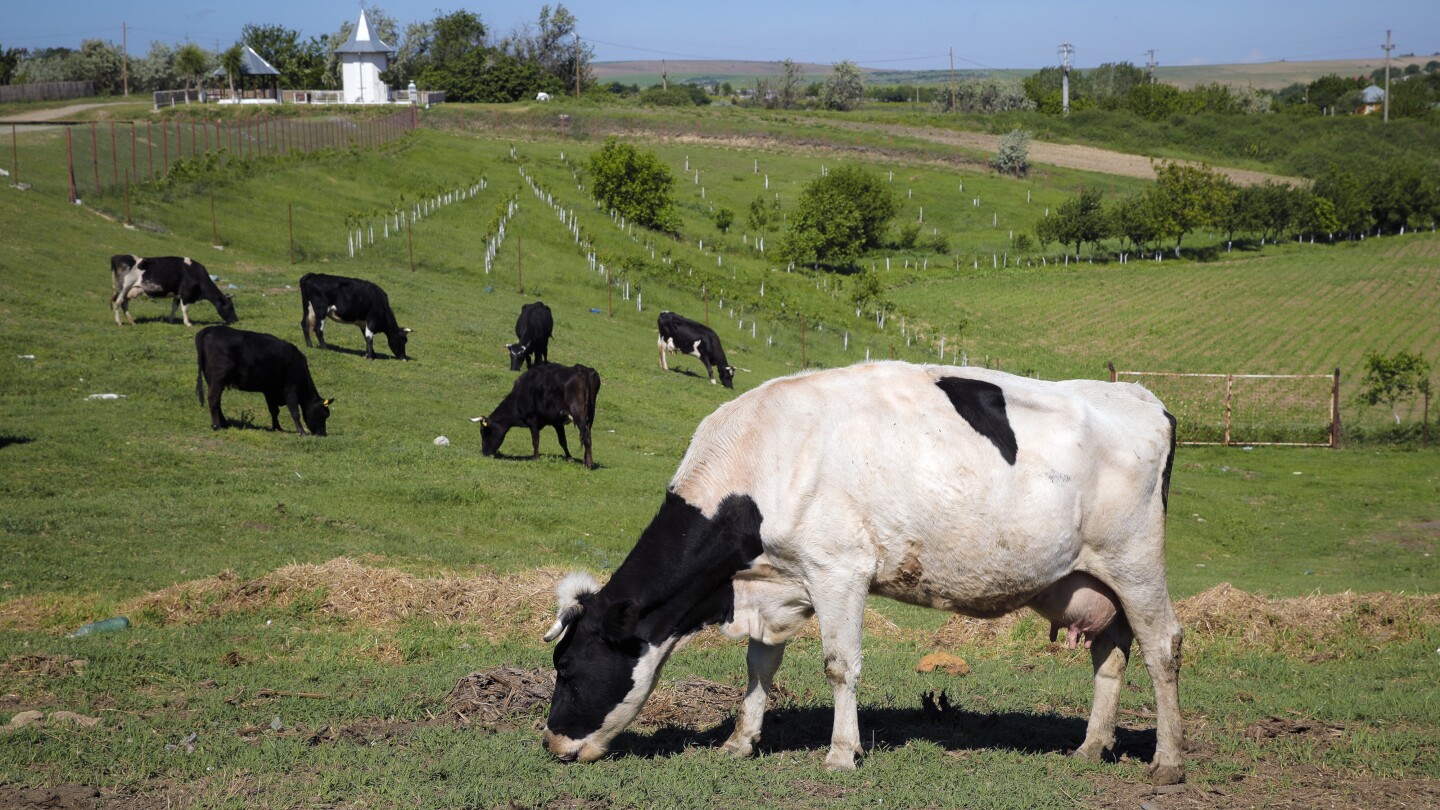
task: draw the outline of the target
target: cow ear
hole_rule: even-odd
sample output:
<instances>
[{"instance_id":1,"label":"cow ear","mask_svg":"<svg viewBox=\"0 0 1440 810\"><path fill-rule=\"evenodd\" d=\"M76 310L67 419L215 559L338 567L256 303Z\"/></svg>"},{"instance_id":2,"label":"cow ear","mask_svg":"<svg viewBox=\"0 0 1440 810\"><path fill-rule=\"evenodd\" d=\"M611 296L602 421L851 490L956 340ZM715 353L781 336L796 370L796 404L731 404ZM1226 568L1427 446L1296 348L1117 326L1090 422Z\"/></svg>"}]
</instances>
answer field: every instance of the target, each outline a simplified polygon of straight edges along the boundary
<instances>
[{"instance_id":1,"label":"cow ear","mask_svg":"<svg viewBox=\"0 0 1440 810\"><path fill-rule=\"evenodd\" d=\"M327 407L331 406L331 404L335 401L334 398L330 398L322 400L322 404Z\"/></svg>"},{"instance_id":2,"label":"cow ear","mask_svg":"<svg viewBox=\"0 0 1440 810\"><path fill-rule=\"evenodd\" d=\"M582 615L591 598L599 589L598 583L589 574L582 572L573 572L563 579L557 587L557 619L544 637L544 641L550 642L562 635L566 628Z\"/></svg>"},{"instance_id":3,"label":"cow ear","mask_svg":"<svg viewBox=\"0 0 1440 810\"><path fill-rule=\"evenodd\" d=\"M489 425L488 418L484 416L474 417L470 418L470 421L479 423L482 427L486 427Z\"/></svg>"},{"instance_id":4,"label":"cow ear","mask_svg":"<svg viewBox=\"0 0 1440 810\"><path fill-rule=\"evenodd\" d=\"M602 626L601 635L603 639L613 642L619 642L634 637L640 611L633 601L627 599L618 601L611 604L606 608Z\"/></svg>"},{"instance_id":5,"label":"cow ear","mask_svg":"<svg viewBox=\"0 0 1440 810\"><path fill-rule=\"evenodd\" d=\"M403 328L403 332L407 334L412 333L414 330L411 328Z\"/></svg>"}]
</instances>

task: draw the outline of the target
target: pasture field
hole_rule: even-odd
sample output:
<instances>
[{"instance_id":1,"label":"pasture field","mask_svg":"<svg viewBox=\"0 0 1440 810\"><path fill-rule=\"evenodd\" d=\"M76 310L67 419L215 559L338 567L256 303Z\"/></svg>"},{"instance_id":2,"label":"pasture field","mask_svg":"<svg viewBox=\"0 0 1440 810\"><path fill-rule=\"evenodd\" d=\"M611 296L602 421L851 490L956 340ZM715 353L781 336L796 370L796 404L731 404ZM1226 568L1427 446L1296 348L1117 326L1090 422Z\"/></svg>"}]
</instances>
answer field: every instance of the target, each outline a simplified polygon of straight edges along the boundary
<instances>
[{"instance_id":1,"label":"pasture field","mask_svg":"<svg viewBox=\"0 0 1440 810\"><path fill-rule=\"evenodd\" d=\"M860 718L867 756L854 774L823 771L831 704L816 640L792 643L759 758L737 762L719 752L743 677L743 647L706 634L670 661L648 715L603 762L579 768L552 761L537 744L550 652L538 639L553 613L553 583L566 568L612 572L649 519L696 423L727 398L801 366L836 366L890 355L919 362L956 351L1045 377L1104 375L1103 364L1325 371L1370 348L1436 353L1433 234L1340 247L1280 246L1210 262L976 269L1036 207L1064 198L1062 190L876 153L870 167L895 178L905 213L951 234L948 254L875 256L897 310L881 330L871 312L855 317L844 280L780 265L754 253L751 234L715 230L709 206L744 207L767 189L787 201L835 155L658 140L653 147L676 172L682 239L644 235L595 210L574 171L598 143L469 127L462 120L376 149L241 165L134 195L130 230L113 195L72 207L59 195L0 190L0 508L0 806L41 794L55 806L352 807L841 807L858 806L1095 807L1306 806L1332 801L1391 807L1440 802L1440 708L1432 688L1440 614L1440 468L1434 452L1366 444L1333 451L1183 447L1176 458L1169 531L1169 581L1189 630L1181 689L1191 752L1186 792L1150 796L1143 767L1154 746L1148 676L1132 663L1116 760L1095 765L1060 756L1081 740L1091 690L1087 655L1046 643L1043 623L1026 615L983 626L876 599L869 622ZM227 392L225 413L241 425L215 433L195 396L194 331L165 322L167 304L132 302L138 325L117 328L109 310L109 255L193 255L235 296L242 327L300 342L297 278L310 270L370 277L387 289L415 361L363 360L359 329L331 324L332 351L306 350L319 391L337 402L324 440L271 433L259 395ZM504 349L520 305L541 298L556 312L550 359L601 371L594 472L561 459L551 432L532 462L526 437L512 432L498 459L481 458L471 417L490 411L511 385ZM735 392L708 384L692 358L659 369L653 319L662 308L701 318L706 310L740 373ZM971 674L915 673L916 659L935 650L964 657ZM78 625L123 613L133 629L69 639ZM385 238L382 214L430 208L402 237ZM513 200L518 203L488 275L484 251ZM366 246L350 257L346 223L365 232ZM952 708L927 710L921 694L944 691ZM204 302L190 312L199 325L219 322ZM211 191L223 250L212 248ZM291 205L298 264L288 254Z\"/></svg>"}]
</instances>

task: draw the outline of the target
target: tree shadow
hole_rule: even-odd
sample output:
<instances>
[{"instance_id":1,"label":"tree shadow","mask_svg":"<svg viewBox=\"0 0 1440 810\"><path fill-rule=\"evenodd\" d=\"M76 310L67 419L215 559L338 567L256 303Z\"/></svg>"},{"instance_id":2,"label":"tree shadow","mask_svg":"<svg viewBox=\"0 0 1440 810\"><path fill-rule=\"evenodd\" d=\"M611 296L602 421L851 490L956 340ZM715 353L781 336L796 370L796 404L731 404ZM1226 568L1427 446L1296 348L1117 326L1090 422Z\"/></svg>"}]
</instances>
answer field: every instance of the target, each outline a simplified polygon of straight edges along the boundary
<instances>
[{"instance_id":1,"label":"tree shadow","mask_svg":"<svg viewBox=\"0 0 1440 810\"><path fill-rule=\"evenodd\" d=\"M1084 741L1087 719L1026 712L977 712L952 707L942 712L889 708L859 710L859 722L864 749L899 748L914 740L926 740L949 751L1000 750L1030 755L1072 753ZM828 749L834 714L830 708L819 706L767 711L761 740L755 749L764 754ZM674 756L694 747L719 747L734 730L734 719L701 732L685 726L667 725L647 735L631 731L623 732L611 747L612 755L657 758ZM1105 756L1107 761L1117 761L1123 757L1148 761L1154 754L1157 734L1153 728L1137 729L1116 726L1116 747Z\"/></svg>"}]
</instances>

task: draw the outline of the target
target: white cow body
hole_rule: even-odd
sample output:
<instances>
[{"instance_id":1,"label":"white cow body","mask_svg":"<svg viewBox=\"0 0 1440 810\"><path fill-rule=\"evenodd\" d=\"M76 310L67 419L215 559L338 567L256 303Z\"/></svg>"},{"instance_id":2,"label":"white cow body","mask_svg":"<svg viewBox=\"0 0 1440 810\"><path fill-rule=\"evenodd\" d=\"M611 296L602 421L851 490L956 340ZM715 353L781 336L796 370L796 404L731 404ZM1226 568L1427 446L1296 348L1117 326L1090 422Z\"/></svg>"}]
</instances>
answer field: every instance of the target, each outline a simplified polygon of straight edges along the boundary
<instances>
[{"instance_id":1,"label":"white cow body","mask_svg":"<svg viewBox=\"0 0 1440 810\"><path fill-rule=\"evenodd\" d=\"M1181 631L1168 597L1164 568L1164 520L1174 427L1159 400L1138 385L1082 380L1049 383L981 369L883 362L775 379L722 406L701 423L670 484L671 493L714 521L724 502L742 494L758 509L760 553L732 576L733 610L721 630L750 640L748 691L727 749L747 755L758 741L768 688L786 643L812 613L817 617L836 709L828 767L850 769L861 749L855 693L860 668L863 610L869 594L979 617L996 617L1027 605L1088 640L1096 673L1096 697L1085 742L1077 754L1096 759L1113 744L1116 706L1133 634L1140 639L1156 690L1158 723L1155 780L1166 784L1181 779L1181 738L1177 684ZM966 398L979 389L1003 393L998 408L965 416ZM591 757L609 741L586 739ZM950 395L946 383L965 386L966 395ZM635 671L637 687L655 673ZM567 741L550 744L562 756Z\"/></svg>"}]
</instances>

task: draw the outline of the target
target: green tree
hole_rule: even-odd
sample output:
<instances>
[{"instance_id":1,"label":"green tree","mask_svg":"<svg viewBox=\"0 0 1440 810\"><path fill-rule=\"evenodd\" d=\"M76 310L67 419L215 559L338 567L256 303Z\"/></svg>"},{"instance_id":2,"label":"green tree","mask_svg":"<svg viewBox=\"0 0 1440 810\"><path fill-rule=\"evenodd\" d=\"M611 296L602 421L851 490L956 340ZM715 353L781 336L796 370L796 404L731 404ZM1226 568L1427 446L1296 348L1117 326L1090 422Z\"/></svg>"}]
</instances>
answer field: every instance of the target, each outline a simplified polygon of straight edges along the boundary
<instances>
[{"instance_id":1,"label":"green tree","mask_svg":"<svg viewBox=\"0 0 1440 810\"><path fill-rule=\"evenodd\" d=\"M1300 219L1306 197L1305 192L1285 184L1268 181L1253 188L1258 189L1261 226L1260 232L1262 240L1268 237L1272 240L1277 240Z\"/></svg>"},{"instance_id":2,"label":"green tree","mask_svg":"<svg viewBox=\"0 0 1440 810\"><path fill-rule=\"evenodd\" d=\"M25 50L18 48L0 48L0 85L10 84L19 63L25 54Z\"/></svg>"},{"instance_id":3,"label":"green tree","mask_svg":"<svg viewBox=\"0 0 1440 810\"><path fill-rule=\"evenodd\" d=\"M728 208L722 207L716 209L713 215L713 221L717 228L723 233L727 233L734 221L735 216L734 211Z\"/></svg>"},{"instance_id":4,"label":"green tree","mask_svg":"<svg viewBox=\"0 0 1440 810\"><path fill-rule=\"evenodd\" d=\"M1057 208L1053 217L1045 218L1055 220L1053 231L1047 234L1063 245L1074 244L1077 259L1084 242L1096 244L1106 235L1108 225L1102 205L1103 192L1096 190L1083 190L1077 195L1064 202Z\"/></svg>"},{"instance_id":5,"label":"green tree","mask_svg":"<svg viewBox=\"0 0 1440 810\"><path fill-rule=\"evenodd\" d=\"M1114 110L1123 108L1131 88L1148 83L1148 77L1144 70L1127 61L1115 63L1105 63L1085 73L1085 84L1087 92L1101 109Z\"/></svg>"},{"instance_id":6,"label":"green tree","mask_svg":"<svg viewBox=\"0 0 1440 810\"><path fill-rule=\"evenodd\" d=\"M1315 196L1325 198L1331 202L1336 223L1336 230L1353 236L1366 231L1373 226L1372 202L1369 189L1358 175L1344 168L1331 164L1315 180L1312 191Z\"/></svg>"},{"instance_id":7,"label":"green tree","mask_svg":"<svg viewBox=\"0 0 1440 810\"><path fill-rule=\"evenodd\" d=\"M1021 176L1028 175L1028 150L1031 138L1031 132L1016 128L1001 138L999 142L997 152L988 162L991 168L1003 174Z\"/></svg>"},{"instance_id":8,"label":"green tree","mask_svg":"<svg viewBox=\"0 0 1440 810\"><path fill-rule=\"evenodd\" d=\"M1150 189L1159 233L1166 238L1173 238L1177 256L1184 236L1197 228L1215 223L1224 209L1226 201L1226 179L1208 166L1173 162L1163 162L1155 166L1157 181Z\"/></svg>"},{"instance_id":9,"label":"green tree","mask_svg":"<svg viewBox=\"0 0 1440 810\"><path fill-rule=\"evenodd\" d=\"M416 52L414 66L416 82L430 89L444 91L449 102L472 103L486 100L487 88L484 80L487 70L493 67L486 44L487 29L478 15L463 9L436 17L428 26L428 40L415 44Z\"/></svg>"},{"instance_id":10,"label":"green tree","mask_svg":"<svg viewBox=\"0 0 1440 810\"><path fill-rule=\"evenodd\" d=\"M193 43L186 43L175 52L173 64L175 72L181 77L185 79L186 84L185 89L190 90L210 68L210 56L202 49Z\"/></svg>"},{"instance_id":11,"label":"green tree","mask_svg":"<svg viewBox=\"0 0 1440 810\"><path fill-rule=\"evenodd\" d=\"M1398 403L1417 394L1429 392L1430 363L1417 355L1404 350L1388 357L1374 350L1365 353L1365 372L1357 398L1361 403L1372 406L1383 403L1388 406L1397 425L1401 423L1397 407Z\"/></svg>"},{"instance_id":12,"label":"green tree","mask_svg":"<svg viewBox=\"0 0 1440 810\"><path fill-rule=\"evenodd\" d=\"M274 24L247 24L242 27L241 42L250 48L281 72L281 86L299 88L318 87L323 63L323 54L317 41L308 44L301 40L298 31Z\"/></svg>"},{"instance_id":13,"label":"green tree","mask_svg":"<svg viewBox=\"0 0 1440 810\"><path fill-rule=\"evenodd\" d=\"M1163 121L1172 115L1184 112L1184 100L1182 92L1175 86L1162 83L1142 84L1132 87L1128 93L1125 106L1137 115L1152 121Z\"/></svg>"},{"instance_id":14,"label":"green tree","mask_svg":"<svg viewBox=\"0 0 1440 810\"><path fill-rule=\"evenodd\" d=\"M838 264L848 266L857 258L865 244L865 228L861 212L852 199L835 184L822 184L816 181L808 185L801 195L794 212L790 217L790 228L781 247L781 256L789 261Z\"/></svg>"},{"instance_id":15,"label":"green tree","mask_svg":"<svg viewBox=\"0 0 1440 810\"><path fill-rule=\"evenodd\" d=\"M678 227L674 211L673 192L674 179L668 167L652 152L642 152L612 136L589 159L592 192L602 204L630 221L645 227L672 232Z\"/></svg>"},{"instance_id":16,"label":"green tree","mask_svg":"<svg viewBox=\"0 0 1440 810\"><path fill-rule=\"evenodd\" d=\"M1340 222L1336 215L1334 203L1327 197L1309 193L1306 198L1301 214L1301 223L1303 228L1312 234L1332 234L1340 229Z\"/></svg>"},{"instance_id":17,"label":"green tree","mask_svg":"<svg viewBox=\"0 0 1440 810\"><path fill-rule=\"evenodd\" d=\"M237 42L220 55L220 64L226 75L232 99L236 98L236 79L240 78L243 83L243 73L244 61L243 46Z\"/></svg>"},{"instance_id":18,"label":"green tree","mask_svg":"<svg viewBox=\"0 0 1440 810\"><path fill-rule=\"evenodd\" d=\"M767 199L765 195L761 195L750 202L748 209L747 224L751 229L759 232L762 251L765 238L769 230L780 222L781 216L781 205L777 196Z\"/></svg>"},{"instance_id":19,"label":"green tree","mask_svg":"<svg viewBox=\"0 0 1440 810\"><path fill-rule=\"evenodd\" d=\"M1143 193L1134 193L1121 198L1107 209L1106 216L1108 221L1107 232L1121 240L1122 250L1128 245L1135 250L1146 249L1154 245L1159 237L1151 198Z\"/></svg>"},{"instance_id":20,"label":"green tree","mask_svg":"<svg viewBox=\"0 0 1440 810\"><path fill-rule=\"evenodd\" d=\"M775 86L778 106L787 109L794 107L798 103L801 84L803 80L803 71L800 65L787 57L781 64L781 72Z\"/></svg>"},{"instance_id":21,"label":"green tree","mask_svg":"<svg viewBox=\"0 0 1440 810\"><path fill-rule=\"evenodd\" d=\"M863 76L859 68L854 62L846 60L833 64L831 73L825 80L820 92L820 106L826 109L843 111L853 109L858 106L864 95L864 85Z\"/></svg>"},{"instance_id":22,"label":"green tree","mask_svg":"<svg viewBox=\"0 0 1440 810\"><path fill-rule=\"evenodd\" d=\"M558 4L552 9L548 4L542 6L536 26L532 28L528 26L506 38L499 48L522 62L533 62L540 73L552 80L544 86L560 92L574 92L576 85L576 74L578 69L582 91L594 83L592 72L593 48L579 40L577 33L578 19L562 4Z\"/></svg>"}]
</instances>

